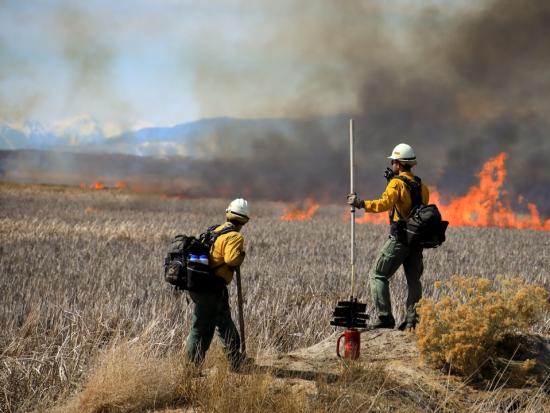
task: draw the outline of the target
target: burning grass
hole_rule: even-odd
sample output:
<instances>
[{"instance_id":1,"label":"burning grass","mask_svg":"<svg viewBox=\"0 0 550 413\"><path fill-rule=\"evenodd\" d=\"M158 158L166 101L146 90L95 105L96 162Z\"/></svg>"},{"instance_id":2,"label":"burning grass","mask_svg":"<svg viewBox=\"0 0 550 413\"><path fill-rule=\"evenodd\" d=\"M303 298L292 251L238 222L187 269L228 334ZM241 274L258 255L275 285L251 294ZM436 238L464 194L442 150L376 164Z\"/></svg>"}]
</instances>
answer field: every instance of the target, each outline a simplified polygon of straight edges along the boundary
<instances>
[{"instance_id":1,"label":"burning grass","mask_svg":"<svg viewBox=\"0 0 550 413\"><path fill-rule=\"evenodd\" d=\"M182 294L172 292L162 280L162 262L168 242L176 233L197 233L222 219L227 200L170 199L118 191L1 185L0 190L0 327L0 410L8 412L42 410L57 404L65 407L65 400L90 400L90 406L99 406L101 400L116 400L116 406L140 411L163 405L193 404L200 411L225 410L221 392L209 399L198 394L214 394L211 386L225 379L229 381L224 391L235 393L234 404L247 399L251 404L238 404L243 411L289 409L289 399L301 408L305 402L314 411L338 411L348 405L344 395L330 394L324 399L319 394L321 383L313 384L316 396L302 394L295 400L288 397L292 389L270 378L224 376L221 359L209 353L209 365L220 370L216 378L199 389L185 387L187 372L176 360L181 360L181 351L190 322L191 308ZM334 303L349 293L348 224L341 219L342 207L323 208L310 222L285 222L280 220L284 204L253 203L254 216L243 232L246 241L247 259L242 269L247 329L247 345L252 356L261 351L285 352L317 343L333 332L328 323ZM526 283L541 285L549 289L550 243L545 232L479 228L451 228L444 249L425 251L424 296L440 300L442 292L434 287L435 282L465 272L491 280L497 275L521 277ZM358 294L372 312L367 287L367 273L386 236L385 226L365 224L357 229ZM406 294L404 276L400 270L390 283L394 312L398 321L404 313ZM109 360L110 351L122 343L140 343L143 360L127 354L124 370ZM137 388L143 385L124 378L135 373L150 391L109 393L110 385L103 389L97 385L92 396L90 383L115 382ZM540 320L529 326L531 333L550 333L549 314L546 310ZM156 377L165 360L175 366L162 368L168 377ZM161 388L172 389L168 400ZM437 404L421 404L426 411ZM373 400L364 398L366 410ZM381 401L388 393L380 389ZM409 389L411 398L419 393ZM106 372L118 379L107 379ZM140 394L140 401L131 400Z\"/></svg>"},{"instance_id":2,"label":"burning grass","mask_svg":"<svg viewBox=\"0 0 550 413\"><path fill-rule=\"evenodd\" d=\"M532 203L525 203L524 199L520 197L517 203L511 202L503 188L506 175L505 161L507 156L504 152L484 163L478 175L479 179L478 185L471 187L467 194L449 199L445 199L436 189L430 187L430 203L437 204L445 220L449 220L449 225L455 227L491 227L527 229L550 231L550 218L543 219L540 215L536 205ZM367 214L357 219L357 223L387 223L387 214ZM521 207L527 211L523 213L515 212L512 207L515 203L517 207Z\"/></svg>"},{"instance_id":3,"label":"burning grass","mask_svg":"<svg viewBox=\"0 0 550 413\"><path fill-rule=\"evenodd\" d=\"M290 208L284 212L281 216L281 220L286 221L306 221L311 219L316 213L320 206L319 204L312 199L308 199L304 202L304 206L300 207L296 205Z\"/></svg>"}]
</instances>

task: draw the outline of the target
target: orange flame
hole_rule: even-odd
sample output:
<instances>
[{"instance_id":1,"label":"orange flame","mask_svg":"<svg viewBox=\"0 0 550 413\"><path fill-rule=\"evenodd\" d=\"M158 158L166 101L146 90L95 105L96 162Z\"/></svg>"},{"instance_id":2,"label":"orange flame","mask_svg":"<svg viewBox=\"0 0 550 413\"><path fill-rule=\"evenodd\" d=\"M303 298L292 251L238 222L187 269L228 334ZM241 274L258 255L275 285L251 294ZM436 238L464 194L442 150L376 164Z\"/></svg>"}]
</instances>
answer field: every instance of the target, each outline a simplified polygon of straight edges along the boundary
<instances>
[{"instance_id":1,"label":"orange flame","mask_svg":"<svg viewBox=\"0 0 550 413\"><path fill-rule=\"evenodd\" d=\"M310 220L314 216L320 205L310 198L308 198L304 203L305 209L299 207L295 205L293 206L282 215L281 215L280 219L284 221L301 221Z\"/></svg>"},{"instance_id":2,"label":"orange flame","mask_svg":"<svg viewBox=\"0 0 550 413\"><path fill-rule=\"evenodd\" d=\"M479 185L471 187L466 195L453 199L447 204L442 204L440 195L437 191L433 191L430 196L430 203L437 203L444 218L449 221L451 226L497 227L504 228L531 229L538 230L550 230L550 219L543 221L535 204L527 203L529 213L521 214L515 212L502 201L501 196L505 192L501 190L506 176L505 162L507 155L503 153L487 161L479 174ZM519 204L524 202L523 197L519 197Z\"/></svg>"},{"instance_id":3,"label":"orange flame","mask_svg":"<svg viewBox=\"0 0 550 413\"><path fill-rule=\"evenodd\" d=\"M90 214L93 213L98 212L98 209L94 207L86 207L84 211L86 214Z\"/></svg>"},{"instance_id":4,"label":"orange flame","mask_svg":"<svg viewBox=\"0 0 550 413\"><path fill-rule=\"evenodd\" d=\"M369 213L365 213L363 216L355 218L355 222L361 224L365 223L384 224L388 224L389 222L388 214L381 213L375 214ZM349 220L349 211L347 211L346 214L345 218Z\"/></svg>"},{"instance_id":5,"label":"orange flame","mask_svg":"<svg viewBox=\"0 0 550 413\"><path fill-rule=\"evenodd\" d=\"M105 188L105 185L100 181L96 181L89 187L92 189L101 190Z\"/></svg>"},{"instance_id":6,"label":"orange flame","mask_svg":"<svg viewBox=\"0 0 550 413\"><path fill-rule=\"evenodd\" d=\"M506 175L505 162L507 155L503 153L487 161L478 175L480 180L478 185L471 187L466 195L452 199L448 204L441 203L441 194L436 190L430 190L430 203L437 204L444 219L449 221L450 226L496 227L505 228L529 229L550 231L550 218L543 222L535 204L527 203L528 213L522 214L514 212L510 207L505 205L500 196L506 193L502 189ZM355 219L359 223L388 223L388 217L386 213L376 214L367 213L362 217ZM520 195L517 203L522 204L526 201Z\"/></svg>"}]
</instances>

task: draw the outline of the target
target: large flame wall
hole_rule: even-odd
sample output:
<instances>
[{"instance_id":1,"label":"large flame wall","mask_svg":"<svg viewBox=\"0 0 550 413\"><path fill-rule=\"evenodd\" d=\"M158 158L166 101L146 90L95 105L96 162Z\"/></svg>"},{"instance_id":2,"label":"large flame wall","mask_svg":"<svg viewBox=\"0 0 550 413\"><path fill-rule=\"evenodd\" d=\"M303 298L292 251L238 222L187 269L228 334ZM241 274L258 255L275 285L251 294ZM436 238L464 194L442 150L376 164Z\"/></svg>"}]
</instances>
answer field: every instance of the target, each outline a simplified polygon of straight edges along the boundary
<instances>
[{"instance_id":1,"label":"large flame wall","mask_svg":"<svg viewBox=\"0 0 550 413\"><path fill-rule=\"evenodd\" d=\"M505 163L507 156L504 152L499 155L487 161L478 175L480 183L471 187L464 196L451 197L447 202L437 189L430 189L430 203L435 203L439 208L445 220L449 221L450 226L493 227L541 230L550 231L550 219L543 220L535 204L526 202L521 196L514 202L504 189L504 184L507 173ZM282 219L289 220L294 218L302 220L311 218L315 213L318 207L312 210L313 201L309 200L309 208L304 210L294 209L283 215ZM375 214L367 213L356 219L356 223L388 223L388 213ZM515 212L513 206L523 208L524 212Z\"/></svg>"}]
</instances>

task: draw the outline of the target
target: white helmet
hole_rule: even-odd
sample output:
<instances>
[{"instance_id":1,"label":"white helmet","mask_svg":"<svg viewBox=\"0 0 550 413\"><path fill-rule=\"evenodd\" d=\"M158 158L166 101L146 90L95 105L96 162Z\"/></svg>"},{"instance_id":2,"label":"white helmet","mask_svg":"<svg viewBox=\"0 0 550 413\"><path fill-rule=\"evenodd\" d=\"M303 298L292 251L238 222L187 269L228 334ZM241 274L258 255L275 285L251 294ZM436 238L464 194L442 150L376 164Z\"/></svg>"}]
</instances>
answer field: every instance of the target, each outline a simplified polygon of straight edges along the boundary
<instances>
[{"instance_id":1,"label":"white helmet","mask_svg":"<svg viewBox=\"0 0 550 413\"><path fill-rule=\"evenodd\" d=\"M238 199L233 200L226 209L226 217L228 220L235 221L242 224L246 224L249 219L249 209L248 204L246 200L241 198L236 198Z\"/></svg>"},{"instance_id":2,"label":"white helmet","mask_svg":"<svg viewBox=\"0 0 550 413\"><path fill-rule=\"evenodd\" d=\"M391 156L388 157L388 159L397 160L404 164L413 166L417 164L416 157L413 149L410 145L403 143L399 143L393 150Z\"/></svg>"}]
</instances>

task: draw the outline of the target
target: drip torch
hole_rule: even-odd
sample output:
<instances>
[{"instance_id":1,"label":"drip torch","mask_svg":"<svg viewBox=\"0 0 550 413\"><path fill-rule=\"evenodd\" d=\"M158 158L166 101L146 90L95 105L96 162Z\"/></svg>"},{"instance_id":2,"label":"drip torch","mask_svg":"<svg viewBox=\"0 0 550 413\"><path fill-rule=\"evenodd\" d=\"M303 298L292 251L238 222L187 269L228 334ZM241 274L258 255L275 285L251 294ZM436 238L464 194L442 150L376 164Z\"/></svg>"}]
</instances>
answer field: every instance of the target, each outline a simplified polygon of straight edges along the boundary
<instances>
[{"instance_id":1,"label":"drip torch","mask_svg":"<svg viewBox=\"0 0 550 413\"><path fill-rule=\"evenodd\" d=\"M365 313L367 304L359 303L355 295L355 207L352 205L350 210L351 214L351 277L351 295L349 301L338 301L333 313L333 319L329 324L339 327L344 327L347 329L337 338L336 349L337 356L354 360L359 358L360 354L360 333L359 328L366 328L366 320L370 317ZM350 193L355 193L354 180L354 120L350 119L349 129L350 151ZM344 341L344 354L340 355L340 345L342 338Z\"/></svg>"}]
</instances>

